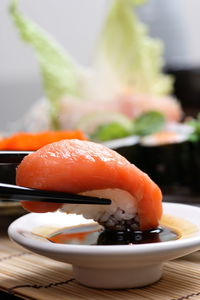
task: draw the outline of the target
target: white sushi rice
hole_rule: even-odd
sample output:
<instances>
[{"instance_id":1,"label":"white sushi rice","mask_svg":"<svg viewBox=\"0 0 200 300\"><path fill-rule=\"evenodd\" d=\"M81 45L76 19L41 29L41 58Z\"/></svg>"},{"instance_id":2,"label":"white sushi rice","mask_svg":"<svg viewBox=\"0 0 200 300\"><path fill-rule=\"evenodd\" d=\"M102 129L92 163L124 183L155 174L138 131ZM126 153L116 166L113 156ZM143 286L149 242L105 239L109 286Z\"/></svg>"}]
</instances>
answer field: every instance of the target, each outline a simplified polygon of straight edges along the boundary
<instances>
[{"instance_id":1,"label":"white sushi rice","mask_svg":"<svg viewBox=\"0 0 200 300\"><path fill-rule=\"evenodd\" d=\"M81 214L87 219L92 219L97 222L108 228L124 229L127 225L127 223L129 227L137 227L138 223L137 210L136 199L128 192L124 190L115 188L117 189L105 189L88 191L80 194L82 195L93 196L101 198L106 198L111 200L111 205L78 205L64 204L61 209L63 212L70 213Z\"/></svg>"}]
</instances>

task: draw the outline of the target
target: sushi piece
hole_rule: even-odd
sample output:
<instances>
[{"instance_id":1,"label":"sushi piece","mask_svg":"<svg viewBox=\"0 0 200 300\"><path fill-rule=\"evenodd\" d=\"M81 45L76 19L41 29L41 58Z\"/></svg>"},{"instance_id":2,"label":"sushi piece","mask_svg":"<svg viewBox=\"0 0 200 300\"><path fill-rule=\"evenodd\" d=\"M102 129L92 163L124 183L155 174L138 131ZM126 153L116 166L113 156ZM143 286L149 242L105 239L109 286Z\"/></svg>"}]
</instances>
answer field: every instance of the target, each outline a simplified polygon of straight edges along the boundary
<instances>
[{"instance_id":1,"label":"sushi piece","mask_svg":"<svg viewBox=\"0 0 200 300\"><path fill-rule=\"evenodd\" d=\"M138 167L148 173L151 177L162 189L165 194L174 194L187 195L189 192L189 185L191 174L189 142L188 140L190 135L192 132L192 128L186 124L182 124L170 123L172 124L167 124L165 128L161 131L154 134L143 137L140 142L139 149L140 157L137 162Z\"/></svg>"},{"instance_id":2,"label":"sushi piece","mask_svg":"<svg viewBox=\"0 0 200 300\"><path fill-rule=\"evenodd\" d=\"M144 173L119 154L103 145L87 141L75 140L64 140L47 145L33 153L25 157L17 169L16 174L16 182L18 185L46 190L50 190L102 197L111 199L111 205L80 205L25 202L23 204L24 208L30 211L37 212L42 212L53 211L57 209L61 209L67 213L72 213L81 214L86 218L93 219L105 227L111 229L124 230L128 228L132 230L138 229L142 230L146 230L157 227L162 214L162 195L158 186Z\"/></svg>"}]
</instances>

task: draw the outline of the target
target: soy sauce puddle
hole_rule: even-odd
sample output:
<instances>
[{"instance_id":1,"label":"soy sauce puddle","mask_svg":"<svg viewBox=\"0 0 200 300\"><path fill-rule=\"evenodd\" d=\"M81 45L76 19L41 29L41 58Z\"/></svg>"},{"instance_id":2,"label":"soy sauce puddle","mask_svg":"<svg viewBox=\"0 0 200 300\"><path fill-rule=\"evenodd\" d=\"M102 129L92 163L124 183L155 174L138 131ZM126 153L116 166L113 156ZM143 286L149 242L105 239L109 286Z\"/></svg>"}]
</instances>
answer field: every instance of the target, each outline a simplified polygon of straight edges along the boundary
<instances>
[{"instance_id":1,"label":"soy sauce puddle","mask_svg":"<svg viewBox=\"0 0 200 300\"><path fill-rule=\"evenodd\" d=\"M44 237L53 243L66 244L93 245L129 245L149 243L157 243L167 241L176 240L180 238L180 234L174 230L164 226L161 226L151 230L145 231L133 231L129 229L125 231L119 231L107 229L103 229L100 225L96 224L86 224L78 226L64 228L51 234L52 235Z\"/></svg>"}]
</instances>

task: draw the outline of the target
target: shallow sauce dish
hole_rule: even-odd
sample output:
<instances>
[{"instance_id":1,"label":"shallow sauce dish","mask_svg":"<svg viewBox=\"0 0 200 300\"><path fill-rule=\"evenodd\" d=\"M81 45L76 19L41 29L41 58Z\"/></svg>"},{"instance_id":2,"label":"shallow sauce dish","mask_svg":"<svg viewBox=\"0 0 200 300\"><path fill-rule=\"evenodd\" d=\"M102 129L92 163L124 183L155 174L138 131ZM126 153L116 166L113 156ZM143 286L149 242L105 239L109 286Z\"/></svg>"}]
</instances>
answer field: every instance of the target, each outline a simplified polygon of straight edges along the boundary
<instances>
[{"instance_id":1,"label":"shallow sauce dish","mask_svg":"<svg viewBox=\"0 0 200 300\"><path fill-rule=\"evenodd\" d=\"M139 287L154 283L160 279L162 272L164 262L186 255L200 249L200 208L183 204L169 203L163 203L164 211L164 216L168 216L173 219L180 220L181 227L187 232L182 232L183 237L179 239L165 242L133 245L116 245L112 246L92 245L60 244L53 243L33 233L39 232L40 228L48 230L56 229L71 226L90 223L93 221L84 219L82 216L74 215L68 215L60 212L40 214L31 213L19 218L10 225L8 232L11 239L26 248L38 254L51 258L55 260L72 264L75 278L82 284L92 287L113 289L120 288L128 288Z\"/></svg>"}]
</instances>

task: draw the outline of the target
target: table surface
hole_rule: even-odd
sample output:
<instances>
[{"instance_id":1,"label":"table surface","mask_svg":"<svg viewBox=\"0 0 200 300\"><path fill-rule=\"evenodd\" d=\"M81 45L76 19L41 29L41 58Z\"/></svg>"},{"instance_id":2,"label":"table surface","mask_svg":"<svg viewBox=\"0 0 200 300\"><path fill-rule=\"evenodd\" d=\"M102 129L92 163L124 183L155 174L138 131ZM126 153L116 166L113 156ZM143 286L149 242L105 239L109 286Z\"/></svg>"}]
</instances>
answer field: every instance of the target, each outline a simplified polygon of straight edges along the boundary
<instances>
[{"instance_id":1,"label":"table surface","mask_svg":"<svg viewBox=\"0 0 200 300\"><path fill-rule=\"evenodd\" d=\"M24 299L20 297L20 298L16 296L10 294L6 292L0 291L0 299L7 300L19 300Z\"/></svg>"}]
</instances>

